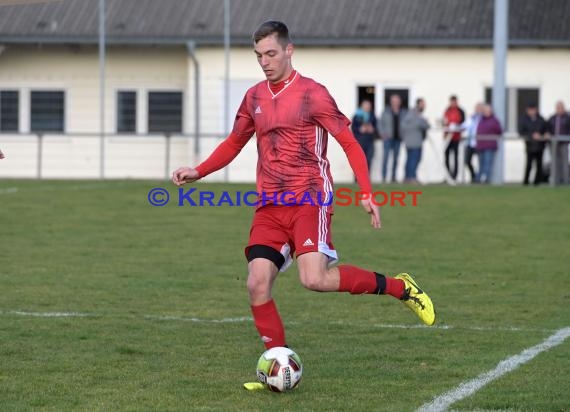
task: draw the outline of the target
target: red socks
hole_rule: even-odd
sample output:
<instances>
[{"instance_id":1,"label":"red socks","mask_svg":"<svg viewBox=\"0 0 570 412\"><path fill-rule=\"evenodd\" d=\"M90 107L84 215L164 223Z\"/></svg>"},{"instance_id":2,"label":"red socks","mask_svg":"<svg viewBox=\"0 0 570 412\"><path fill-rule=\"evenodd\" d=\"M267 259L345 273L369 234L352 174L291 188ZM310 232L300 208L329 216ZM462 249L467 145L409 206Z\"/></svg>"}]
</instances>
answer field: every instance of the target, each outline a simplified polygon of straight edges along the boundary
<instances>
[{"instance_id":1,"label":"red socks","mask_svg":"<svg viewBox=\"0 0 570 412\"><path fill-rule=\"evenodd\" d=\"M375 293L377 286L376 276L374 272L364 270L355 266L345 265L338 266L340 274L339 292L348 292L352 294L370 294Z\"/></svg>"},{"instance_id":2,"label":"red socks","mask_svg":"<svg viewBox=\"0 0 570 412\"><path fill-rule=\"evenodd\" d=\"M267 349L280 346L286 346L284 328L276 306L273 299L270 299L269 301L261 305L251 306L251 309L255 325L264 344Z\"/></svg>"},{"instance_id":3,"label":"red socks","mask_svg":"<svg viewBox=\"0 0 570 412\"><path fill-rule=\"evenodd\" d=\"M339 291L344 292L348 292L352 294L388 294L400 300L404 292L404 282L399 279L384 276L384 275L362 269L355 266L345 265L339 265L340 278Z\"/></svg>"},{"instance_id":4,"label":"red socks","mask_svg":"<svg viewBox=\"0 0 570 412\"><path fill-rule=\"evenodd\" d=\"M353 266L345 265L339 265L340 278L339 291L354 294L385 294L393 296L399 300L404 292L404 282L399 279L389 277ZM279 346L286 346L284 327L276 306L272 298L269 301L260 305L251 306L251 309L255 325L264 344L267 349Z\"/></svg>"}]
</instances>

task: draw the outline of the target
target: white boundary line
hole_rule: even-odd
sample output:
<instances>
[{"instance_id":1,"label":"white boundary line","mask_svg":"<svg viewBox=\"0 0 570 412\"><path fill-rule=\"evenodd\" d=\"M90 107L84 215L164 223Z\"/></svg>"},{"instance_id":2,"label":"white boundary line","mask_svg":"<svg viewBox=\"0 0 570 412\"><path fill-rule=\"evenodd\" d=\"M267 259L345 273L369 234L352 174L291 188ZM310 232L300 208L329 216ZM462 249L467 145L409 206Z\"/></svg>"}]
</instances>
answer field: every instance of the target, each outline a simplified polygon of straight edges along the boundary
<instances>
[{"instance_id":1,"label":"white boundary line","mask_svg":"<svg viewBox=\"0 0 570 412\"><path fill-rule=\"evenodd\" d=\"M539 344L524 350L520 353L510 357L502 361L492 370L481 374L475 378L462 383L455 388L436 397L432 401L421 406L416 412L438 412L447 410L452 404L456 402L472 395L489 383L514 370L521 365L530 361L539 354L563 343L570 335L570 326L559 330Z\"/></svg>"},{"instance_id":2,"label":"white boundary line","mask_svg":"<svg viewBox=\"0 0 570 412\"><path fill-rule=\"evenodd\" d=\"M369 327L385 329L411 329L434 330L459 330L482 331L515 332L527 332L548 333L555 332L555 329L524 328L507 326L486 327L474 326L457 326L444 324L440 325L428 326L420 324L390 324L386 323L370 324L330 320L325 322L330 325L349 325L361 327L365 326ZM214 324L225 323L231 323L252 322L253 320L251 316L230 318L214 319L166 315L158 315L146 314L139 317L150 320L177 321L199 323L210 323ZM13 310L9 311L0 311L0 315L13 315L48 318L75 317L104 317L106 316L93 313L67 312L33 312ZM287 324L301 324L304 322L294 321L288 321Z\"/></svg>"},{"instance_id":3,"label":"white boundary line","mask_svg":"<svg viewBox=\"0 0 570 412\"><path fill-rule=\"evenodd\" d=\"M0 195L5 194L11 194L21 192L41 192L64 191L94 190L99 189L119 188L128 185L124 181L118 180L117 181L97 182L89 182L68 186L43 185L24 187L14 187L0 188ZM145 181L131 181L143 185L149 182Z\"/></svg>"},{"instance_id":4,"label":"white boundary line","mask_svg":"<svg viewBox=\"0 0 570 412\"><path fill-rule=\"evenodd\" d=\"M221 319L205 319L193 317L164 316L149 315L145 315L144 318L149 319L155 320L178 321L184 321L198 323L231 323L250 322L254 320L250 317L225 318Z\"/></svg>"},{"instance_id":5,"label":"white boundary line","mask_svg":"<svg viewBox=\"0 0 570 412\"><path fill-rule=\"evenodd\" d=\"M10 187L8 188L4 188L0 189L0 195L3 194L10 194L18 192L20 190L16 187Z\"/></svg>"},{"instance_id":6,"label":"white boundary line","mask_svg":"<svg viewBox=\"0 0 570 412\"><path fill-rule=\"evenodd\" d=\"M74 312L36 312L14 311L9 311L7 312L2 312L2 313L33 317L55 318L66 317L84 317L95 316L90 314Z\"/></svg>"}]
</instances>

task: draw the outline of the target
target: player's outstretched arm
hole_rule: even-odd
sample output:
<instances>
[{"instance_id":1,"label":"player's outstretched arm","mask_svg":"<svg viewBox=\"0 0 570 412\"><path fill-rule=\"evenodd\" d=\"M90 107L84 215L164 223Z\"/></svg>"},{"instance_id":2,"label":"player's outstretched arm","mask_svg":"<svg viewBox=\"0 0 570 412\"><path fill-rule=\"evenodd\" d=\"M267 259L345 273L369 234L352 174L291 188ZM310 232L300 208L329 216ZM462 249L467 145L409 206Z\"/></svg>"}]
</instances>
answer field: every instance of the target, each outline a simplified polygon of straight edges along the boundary
<instances>
[{"instance_id":1,"label":"player's outstretched arm","mask_svg":"<svg viewBox=\"0 0 570 412\"><path fill-rule=\"evenodd\" d=\"M173 172L172 179L173 183L179 186L186 183L191 183L212 173L228 165L240 152L250 138L247 134L240 134L232 132L214 151L207 159L195 168L187 167L180 167Z\"/></svg>"}]
</instances>

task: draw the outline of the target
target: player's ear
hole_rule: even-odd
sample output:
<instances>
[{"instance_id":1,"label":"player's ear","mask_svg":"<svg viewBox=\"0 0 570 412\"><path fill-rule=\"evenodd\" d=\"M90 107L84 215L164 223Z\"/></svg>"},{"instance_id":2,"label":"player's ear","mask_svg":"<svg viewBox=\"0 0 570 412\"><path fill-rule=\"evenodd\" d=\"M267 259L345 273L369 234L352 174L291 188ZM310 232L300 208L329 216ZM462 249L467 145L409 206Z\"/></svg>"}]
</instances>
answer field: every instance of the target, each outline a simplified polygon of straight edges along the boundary
<instances>
[{"instance_id":1,"label":"player's ear","mask_svg":"<svg viewBox=\"0 0 570 412\"><path fill-rule=\"evenodd\" d=\"M293 53L294 48L292 43L289 43L286 47L285 51L287 56L287 57L291 57Z\"/></svg>"}]
</instances>

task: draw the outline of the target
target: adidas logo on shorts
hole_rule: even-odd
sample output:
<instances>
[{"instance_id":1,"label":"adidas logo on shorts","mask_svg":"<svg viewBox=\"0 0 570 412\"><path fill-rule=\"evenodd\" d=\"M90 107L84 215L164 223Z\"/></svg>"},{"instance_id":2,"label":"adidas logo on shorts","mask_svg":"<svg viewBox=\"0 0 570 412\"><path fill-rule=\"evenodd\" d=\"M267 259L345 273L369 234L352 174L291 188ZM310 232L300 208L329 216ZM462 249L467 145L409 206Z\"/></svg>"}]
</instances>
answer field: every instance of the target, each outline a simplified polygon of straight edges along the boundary
<instances>
[{"instance_id":1,"label":"adidas logo on shorts","mask_svg":"<svg viewBox=\"0 0 570 412\"><path fill-rule=\"evenodd\" d=\"M314 244L310 238L308 238L303 244L303 246L314 246Z\"/></svg>"}]
</instances>

